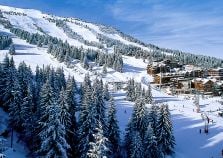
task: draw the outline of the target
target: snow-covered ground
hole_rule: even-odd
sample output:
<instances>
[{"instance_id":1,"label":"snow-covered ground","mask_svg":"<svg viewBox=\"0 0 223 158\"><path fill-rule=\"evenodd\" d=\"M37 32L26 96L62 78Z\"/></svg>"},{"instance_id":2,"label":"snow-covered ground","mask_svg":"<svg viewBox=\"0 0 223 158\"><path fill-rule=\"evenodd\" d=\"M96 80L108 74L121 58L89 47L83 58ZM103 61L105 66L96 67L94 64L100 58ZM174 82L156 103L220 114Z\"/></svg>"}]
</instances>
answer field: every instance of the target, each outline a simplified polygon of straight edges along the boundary
<instances>
[{"instance_id":1,"label":"snow-covered ground","mask_svg":"<svg viewBox=\"0 0 223 158\"><path fill-rule=\"evenodd\" d=\"M204 121L202 120L201 113L197 113L192 110L196 108L193 105L193 100L186 100L183 96L177 97L168 95L163 92L153 89L153 94L154 98L157 103L165 103L169 104L172 116L174 126L174 130L176 139L176 157L179 158L208 158L212 156L216 157L220 156L222 147L223 139L223 131L222 133L223 126L222 124L223 118L218 117L216 110L222 107L217 101L221 98L211 98L203 100L201 97L200 103L201 107L201 111L206 113L210 118L214 120L214 124L210 123L209 134L199 133L199 129L204 129ZM47 53L45 48L39 48L33 45L28 44L23 40L13 36L13 41L15 45L16 51L16 55L13 56L17 66L21 61L25 61L29 65L30 65L33 71L35 71L36 65L50 65L54 67L63 67L66 75L74 75L75 79L79 82L83 81L84 76L88 71L82 68L80 64L76 64L73 68L67 68L63 63L59 63L57 60ZM127 82L128 79L133 78L138 82L148 83L144 81L151 81L152 77L147 75L145 68L147 64L140 59L136 59L132 57L123 56L124 66L123 73L116 72L112 69L109 68L107 75L102 76L104 81L109 81L110 83L113 81L120 81ZM125 91L114 91L111 89L113 95L115 99L117 106L118 114L118 118L120 126L122 133L122 137L124 134L125 128L131 115L132 110L134 103L125 100ZM0 60L2 60L7 52L7 50L0 50ZM94 67L93 70L96 71L101 72L102 67ZM90 73L92 77L96 77L94 73ZM209 112L210 110L216 112Z\"/></svg>"},{"instance_id":2,"label":"snow-covered ground","mask_svg":"<svg viewBox=\"0 0 223 158\"><path fill-rule=\"evenodd\" d=\"M193 104L193 100L188 100L183 97L185 96L170 96L161 91L154 89L152 90L154 99L156 103L167 103L171 111L174 128L174 131L176 139L176 158L210 158L212 157L217 158L221 157L221 151L223 148L223 118L217 115L219 108L223 108L218 101L221 98L216 98L200 99L201 113L197 113L195 112L195 108ZM125 100L125 91L122 90L116 91L112 88L112 82L127 82L130 78L134 78L137 82L141 82L145 86L150 81L152 81L152 77L146 73L146 69L147 63L144 63L142 59L136 59L133 57L123 56L124 66L123 73L117 72L110 68L108 68L108 73L106 74L100 75L104 81L110 83L109 87L117 105L117 113L122 136L124 136L125 129L131 114L134 103ZM82 68L80 63L75 64L72 68L67 68L64 63L60 63L53 57L49 54L46 53L47 48L38 48L37 46L29 44L25 41L18 38L13 35L13 42L15 45L16 53L13 57L17 67L20 62L25 61L27 65L30 65L31 69L35 71L36 66L49 65L56 67L63 67L66 76L73 75L78 82L82 82L85 74L89 71ZM51 35L70 41L72 45L79 45L71 40L74 39L69 39L64 32L52 24L45 21L38 20L38 26L40 26ZM26 153L22 145L15 145L16 155L11 155L12 151L6 154L10 158L25 157ZM209 133L207 134L203 133L204 125L204 120L202 120L201 114L202 113L208 116L214 122L209 124ZM85 30L79 31L78 34L82 35L87 34L86 38L93 41L97 40L91 33ZM93 72L88 72L92 78L97 77L96 72L102 72L102 67L93 66ZM97 25L85 22L76 21L87 25L100 33L102 33ZM8 51L9 50L0 50L0 63ZM19 19L17 24L15 19L13 19L15 25L23 27L27 27L25 22L20 23ZM31 18L40 18L43 13L38 12ZM116 33L112 35L108 36L116 39L120 38ZM9 31L0 26L0 31L10 33ZM25 14L32 14L33 10L26 10ZM75 30L83 28L76 28L76 26L71 28ZM0 9L7 9L0 5ZM28 29L37 29L32 26ZM0 112L0 116L2 117L4 113ZM24 10L18 10L16 11L24 12ZM202 133L198 132L202 128ZM125 39L118 39L122 41ZM58 34L54 34L55 31ZM24 156L18 156L19 154ZM8 10L11 10L9 7Z\"/></svg>"},{"instance_id":3,"label":"snow-covered ground","mask_svg":"<svg viewBox=\"0 0 223 158\"><path fill-rule=\"evenodd\" d=\"M97 48L92 46L88 46L83 43L80 42L67 36L61 28L57 27L55 23L54 22L50 22L45 18L52 18L64 20L65 18L60 17L42 13L41 11L31 9L13 8L15 7L4 6L0 5L0 10L8 12L12 11L14 12L24 14L22 15L15 15L7 14L3 13L4 17L6 17L14 27L17 27L27 31L31 33L37 33L42 34L42 33L37 27L41 28L45 33L54 37L57 37L63 40L63 41L67 41L69 44L74 45L77 47L81 47L81 46L87 49L99 49ZM98 42L97 36L96 34L98 33L115 40L118 40L123 43L127 45L131 45L139 47L147 51L151 51L151 49L142 45L130 41L124 38L117 33L111 34L105 32L100 29L99 25L82 21L78 19L68 18L71 21L80 23L92 29L92 31L89 30L85 28L74 23L68 22L67 23L70 28L75 32L83 37L85 40Z\"/></svg>"},{"instance_id":4,"label":"snow-covered ground","mask_svg":"<svg viewBox=\"0 0 223 158\"><path fill-rule=\"evenodd\" d=\"M11 132L9 133L10 137L7 138L9 139L6 139L5 145L8 149L4 152L2 153L7 156L5 157L8 158L25 158L27 154L27 149L25 145L20 142L17 142L18 138L18 137L17 133L13 132L13 140L12 149L11 147ZM6 113L0 108L0 133L2 133L6 128L7 130L8 120L8 114ZM4 137L0 137L0 139L2 138Z\"/></svg>"}]
</instances>

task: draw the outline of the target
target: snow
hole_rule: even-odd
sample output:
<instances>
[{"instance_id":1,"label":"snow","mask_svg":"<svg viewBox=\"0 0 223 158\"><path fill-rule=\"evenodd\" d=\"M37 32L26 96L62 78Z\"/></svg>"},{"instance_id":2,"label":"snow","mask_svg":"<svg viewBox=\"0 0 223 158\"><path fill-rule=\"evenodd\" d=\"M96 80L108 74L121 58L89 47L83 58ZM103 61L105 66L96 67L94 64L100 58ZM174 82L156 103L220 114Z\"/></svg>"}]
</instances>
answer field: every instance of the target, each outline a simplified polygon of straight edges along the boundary
<instances>
[{"instance_id":1,"label":"snow","mask_svg":"<svg viewBox=\"0 0 223 158\"><path fill-rule=\"evenodd\" d=\"M80 26L74 23L68 22L67 21L68 26L75 32L79 35L81 35L85 40L99 42L99 41L96 37L96 35L92 33L89 29L87 29L82 26Z\"/></svg>"},{"instance_id":2,"label":"snow","mask_svg":"<svg viewBox=\"0 0 223 158\"><path fill-rule=\"evenodd\" d=\"M43 34L37 30L36 27L37 26L32 25L35 23L33 19L29 17L25 16L16 15L12 15L4 14L4 18L5 16L10 21L12 25L16 26L18 28L23 29L31 33L36 33Z\"/></svg>"},{"instance_id":3,"label":"snow","mask_svg":"<svg viewBox=\"0 0 223 158\"><path fill-rule=\"evenodd\" d=\"M11 139L11 137L6 138L6 143L5 145L8 149L2 153L1 153L0 152L0 156L1 158L1 154L2 154L6 156L8 158L25 158L27 153L27 149L26 149L25 145L20 142L17 142L18 138L17 135L18 134L14 132L13 137L13 148L11 148L11 143L10 145ZM8 114L6 113L0 108L0 133L1 133L5 130L7 129L8 123ZM4 138L2 137L0 136L0 138Z\"/></svg>"},{"instance_id":4,"label":"snow","mask_svg":"<svg viewBox=\"0 0 223 158\"><path fill-rule=\"evenodd\" d=\"M176 139L176 151L175 158L200 158L221 157L221 153L223 140L223 118L218 116L218 109L223 107L218 101L222 99L216 97L204 98L200 98L201 113L195 113L195 108L193 104L193 99L188 99L193 97L189 95L172 96L158 90L152 85L152 91L154 99L156 103L167 103L171 111L175 137ZM124 67L123 68L123 73L117 72L110 68L107 68L108 72L107 74L100 75L104 82L109 82L110 91L114 97L117 108L117 115L121 131L122 140L123 139L126 126L131 115L134 103L125 100L125 91L123 90L115 91L112 87L112 82L122 82L126 83L130 78L134 78L137 82L141 82L144 87L153 80L153 77L148 75L146 72L147 63L144 63L142 59L136 59L133 57L123 56ZM97 77L96 72L102 72L102 67L94 66L93 68L93 72L90 72L84 69L78 61L73 68L69 68L64 64L59 62L52 56L46 53L47 48L39 48L34 45L29 44L22 40L12 35L16 50L16 54L13 57L17 66L20 62L25 61L31 68L34 72L37 65L41 66L44 65L50 65L54 67L63 67L66 76L73 75L78 82L82 82L85 74L89 72L92 79ZM49 34L67 41L76 46L80 46L81 44L74 40L67 37L63 31L54 24L47 21L41 18L43 14L40 12L35 12L35 15L30 16L33 10L24 11L24 10L17 9L16 11L23 12L30 15L27 21L20 19L18 20L14 17L10 17L14 24L25 28L26 29L35 29L31 27L27 28L29 23L33 24L34 22ZM85 38L91 41L96 41L95 37L92 32L90 32L83 28L70 23L69 26L79 34ZM9 150L7 151L6 155L13 158L17 158L23 157L27 154L22 145L17 144L14 149L17 151ZM109 35L100 31L99 26L77 20L75 21L85 24L99 33L102 33L111 38L117 39L132 45L117 34ZM214 122L209 124L209 133L207 134L203 133L204 125L204 121L201 116L201 114L207 115ZM9 50L0 50L0 60L1 62ZM0 9L7 10L15 10L11 8L0 6ZM0 26L0 31L10 33L9 31ZM200 129L202 129L202 133L198 133ZM0 111L0 115L2 116L2 111Z\"/></svg>"},{"instance_id":5,"label":"snow","mask_svg":"<svg viewBox=\"0 0 223 158\"><path fill-rule=\"evenodd\" d=\"M193 157L202 157L202 158L214 156L215 157L219 156L222 147L223 137L222 138L223 133L221 132L223 127L221 122L223 118L218 117L216 110L221 106L217 101L216 103L216 98L211 98L203 100L201 98L201 110L209 115L210 118L214 120L214 124L210 126L210 131L208 135L203 133L199 135L199 129L203 129L204 123L201 117L200 113L193 112L194 107L193 104L193 100L186 100L182 97L170 96L161 91L161 92L154 88L152 92L156 103L168 103L171 111L177 145L176 146L176 158ZM74 75L75 79L79 82L83 81L84 76L88 71L82 68L81 64L79 63L74 66L74 68L68 68L62 63L60 63L54 58L50 55L46 53L46 48L39 48L33 45L31 45L20 39L16 37L13 37L13 42L14 42L17 54L14 56L15 64L18 65L21 61L25 61L29 66L30 64L32 70L35 71L36 65L50 65L54 67L63 67L65 72L66 76L69 74ZM147 63L144 63L142 59L136 59L133 57L123 56L124 66L123 71L125 72L121 73L117 72L112 69L108 68L108 73L102 77L105 82L127 82L129 78L134 78L138 82L144 83L144 87L149 81L152 81L152 77L146 74L146 69ZM126 126L131 115L132 110L134 103L125 100L125 91L122 90L118 91L113 91L111 88L117 107L117 111L119 123L121 131L122 138L123 138ZM2 60L7 52L7 50L0 50L0 59ZM101 72L102 67L94 67L93 70ZM92 73L90 73L92 78L97 77ZM207 112L211 110L216 112Z\"/></svg>"}]
</instances>

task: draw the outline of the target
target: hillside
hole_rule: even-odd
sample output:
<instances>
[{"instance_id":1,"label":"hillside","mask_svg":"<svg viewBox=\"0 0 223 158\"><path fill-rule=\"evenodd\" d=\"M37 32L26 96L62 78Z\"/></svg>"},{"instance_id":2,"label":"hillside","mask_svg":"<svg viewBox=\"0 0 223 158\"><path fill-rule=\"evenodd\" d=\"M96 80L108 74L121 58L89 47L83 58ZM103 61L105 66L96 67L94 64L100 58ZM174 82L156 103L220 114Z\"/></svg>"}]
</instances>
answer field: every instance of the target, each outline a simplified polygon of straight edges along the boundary
<instances>
[{"instance_id":1,"label":"hillside","mask_svg":"<svg viewBox=\"0 0 223 158\"><path fill-rule=\"evenodd\" d=\"M143 87L147 88L148 83L152 81L153 77L147 74L146 69L148 62L147 58L151 56L159 58L161 56L177 57L177 52L180 57L182 52L166 49L162 49L150 44L145 44L113 28L98 24L91 23L75 18L66 18L45 14L37 10L16 8L4 6L0 6L0 33L11 37L16 53L13 55L8 55L8 47L0 51L0 63L4 59L5 55L13 56L16 66L18 67L20 62L24 61L35 73L36 66L49 65L55 68L62 67L66 76L73 75L79 86L83 82L85 75L89 72L91 80L98 77L102 79L104 83L108 83L110 92L114 98L117 109L117 115L121 132L121 138L124 139L125 131L126 126L131 115L134 103L126 100L126 89L115 89L114 82L123 83L125 88L127 81L133 78L135 81L141 83ZM207 135L203 133L199 135L199 129L203 129L204 123L200 113L194 112L194 108L192 96L189 100L182 96L172 96L167 94L152 87L153 98L156 103L168 103L171 112L174 130L174 134L176 139L176 158L199 158L220 157L222 146L222 132L223 126L222 124L223 118L219 117L217 110L222 106L220 103L221 98L201 98L201 111L215 121L210 126L210 133ZM45 44L41 40L48 37L49 42L54 37L57 38L56 42L62 50L62 46L66 47L65 53L69 58L68 62L63 56L53 54L58 50L53 48L51 53L49 50L50 44ZM112 66L107 65L100 61L102 57L110 59L108 55L121 56L121 69L114 66L115 60ZM204 65L209 66L221 66L222 60L210 57L202 57L195 62L202 61L208 59ZM67 55L69 51L77 48L84 57L71 57L71 54ZM26 37L36 37L37 41L33 42L25 37L20 32L22 30L31 33ZM19 152L20 158L23 153L20 147L16 146L15 152ZM106 65L107 73L103 73L103 67ZM85 59L86 56L88 67L84 67ZM91 61L90 57L93 53L96 54ZM6 114L2 112L0 114L5 116ZM9 157L12 153L6 153ZM208 61L217 61L210 63Z\"/></svg>"}]
</instances>

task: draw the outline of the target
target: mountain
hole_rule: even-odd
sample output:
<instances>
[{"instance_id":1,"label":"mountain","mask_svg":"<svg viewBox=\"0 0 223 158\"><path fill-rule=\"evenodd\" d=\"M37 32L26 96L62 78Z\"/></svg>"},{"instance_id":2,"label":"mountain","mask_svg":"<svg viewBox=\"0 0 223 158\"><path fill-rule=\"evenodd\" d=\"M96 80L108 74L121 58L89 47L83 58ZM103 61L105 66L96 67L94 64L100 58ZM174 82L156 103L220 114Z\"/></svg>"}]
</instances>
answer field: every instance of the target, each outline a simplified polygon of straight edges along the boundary
<instances>
[{"instance_id":1,"label":"mountain","mask_svg":"<svg viewBox=\"0 0 223 158\"><path fill-rule=\"evenodd\" d=\"M131 54L137 56L137 54L143 54L144 58L151 54L152 56L157 58L165 56L174 56L176 60L179 60L185 63L191 63L193 62L198 65L206 67L214 67L221 66L222 60L211 57L208 57L200 55L194 55L189 53L185 53L178 50L174 50L162 48L156 46L151 44L147 44L143 42L125 34L111 27L99 24L87 22L77 18L72 18L60 17L53 15L43 13L37 10L29 9L24 9L16 8L5 6L0 6L1 13L3 18L0 22L4 23L6 19L14 28L18 28L29 32L30 33L36 33L42 35L47 35L61 39L63 42L67 41L70 45L78 47L82 47L85 49L89 49L96 50L104 52L113 52L114 47L121 49L122 53ZM209 65L214 60L216 64ZM199 60L194 61L194 58L199 58Z\"/></svg>"},{"instance_id":2,"label":"mountain","mask_svg":"<svg viewBox=\"0 0 223 158\"><path fill-rule=\"evenodd\" d=\"M151 44L146 44L111 27L88 22L75 18L60 17L43 13L37 10L16 8L5 6L0 6L0 35L2 43L0 49L0 63L3 60L6 54L14 59L15 65L18 67L23 60L35 73L37 64L40 67L48 65L54 68L58 67L62 67L66 77L69 75L73 75L79 87L87 73L93 81L96 78L101 78L104 83L108 83L108 88L117 106L117 114L118 124L120 128L122 142L125 134L125 130L134 107L134 103L126 100L126 87L130 79L134 79L136 83L141 83L144 88L154 79L146 73L146 68L151 57L155 60L166 58L173 60L177 60L182 63L187 64L193 63L204 68L215 67L221 66L222 60L216 58L186 53L180 51L160 48ZM194 112L194 100L189 97L168 95L152 86L152 93L155 102L168 104L172 115L174 134L176 138L176 153L175 157L179 158L188 157L215 157L219 156L222 146L222 133L220 132L222 128L222 118L218 117L218 110L220 106L220 98L205 98L201 100L201 110L211 118L215 122L210 125L210 134L199 133L199 129L203 129L204 122L201 118L200 113ZM15 150L9 150L9 153L4 153L9 157L24 157L28 152L21 142L16 142L14 146ZM0 130L7 128L7 114L0 109L1 118L0 122L4 124L4 127L0 127ZM19 138L15 135L15 141Z\"/></svg>"},{"instance_id":3,"label":"mountain","mask_svg":"<svg viewBox=\"0 0 223 158\"><path fill-rule=\"evenodd\" d=\"M14 27L22 29L32 33L46 34L55 37L59 38L64 41L68 41L69 44L74 45L78 47L82 46L85 48L98 49L98 47L93 44L86 44L86 41L94 43L101 43L98 36L105 36L106 38L116 40L123 44L136 46L148 51L152 50L144 45L139 41L131 37L126 35L119 31L111 27L108 27L103 25L86 22L77 18L70 18L60 17L43 13L37 10L29 9L23 9L4 6L0 6L0 9L4 16ZM70 34L74 34L73 36Z\"/></svg>"}]
</instances>

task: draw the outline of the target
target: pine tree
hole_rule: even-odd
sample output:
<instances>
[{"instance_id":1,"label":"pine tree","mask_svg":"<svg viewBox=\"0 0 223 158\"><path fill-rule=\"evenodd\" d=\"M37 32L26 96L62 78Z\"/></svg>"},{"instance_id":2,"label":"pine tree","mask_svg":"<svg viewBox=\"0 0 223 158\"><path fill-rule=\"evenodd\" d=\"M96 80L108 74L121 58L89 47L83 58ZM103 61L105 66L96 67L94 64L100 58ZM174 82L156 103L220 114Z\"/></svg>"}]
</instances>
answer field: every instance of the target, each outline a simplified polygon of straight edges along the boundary
<instances>
[{"instance_id":1,"label":"pine tree","mask_svg":"<svg viewBox=\"0 0 223 158\"><path fill-rule=\"evenodd\" d=\"M7 82L10 80L7 80L11 78L9 78L9 74L12 74L10 73L9 72L10 65L9 60L9 56L8 58L7 54L3 60L3 63L1 65L1 72L0 76L1 74L0 81L0 101L2 104L2 108L3 106L4 110L7 110L8 107L6 106L4 106L4 102L6 102L6 98L5 98L7 87Z\"/></svg>"},{"instance_id":2,"label":"pine tree","mask_svg":"<svg viewBox=\"0 0 223 158\"><path fill-rule=\"evenodd\" d=\"M144 100L142 97L137 99L134 107L132 117L131 116L131 121L132 127L134 131L138 131L142 139L144 138L145 133L147 129L148 124L147 115L147 111Z\"/></svg>"},{"instance_id":3,"label":"pine tree","mask_svg":"<svg viewBox=\"0 0 223 158\"><path fill-rule=\"evenodd\" d=\"M147 117L148 121L150 124L151 128L152 128L155 135L156 137L157 130L157 126L158 112L158 106L155 106L153 103L149 109Z\"/></svg>"},{"instance_id":4,"label":"pine tree","mask_svg":"<svg viewBox=\"0 0 223 158\"><path fill-rule=\"evenodd\" d=\"M77 89L76 84L74 78L69 76L68 79L66 86L66 100L69 108L68 111L69 111L71 120L70 119L71 123L67 128L68 128L66 135L66 139L68 143L71 147L68 151L73 157L77 156L77 125L75 113L77 108L76 95Z\"/></svg>"},{"instance_id":5,"label":"pine tree","mask_svg":"<svg viewBox=\"0 0 223 158\"><path fill-rule=\"evenodd\" d=\"M40 104L37 110L37 118L39 118L37 122L39 122L39 126L34 131L38 133L39 139L35 140L36 141L40 143L40 146L37 146L37 151L38 155L48 157L67 157L67 150L69 146L66 141L65 136L66 133L65 128L61 121L62 119L60 115L62 112L61 113L61 108L56 102L54 98L53 91L53 90L48 79L41 89L40 96Z\"/></svg>"},{"instance_id":6,"label":"pine tree","mask_svg":"<svg viewBox=\"0 0 223 158\"><path fill-rule=\"evenodd\" d=\"M60 157L67 158L67 150L70 146L67 143L65 137L65 128L63 124L61 122L60 113L61 115L61 110L59 106L54 102L52 104L45 107L46 109L45 113L42 118L40 124L41 122L42 127L40 132L39 134L41 141L41 145L39 150L38 151L39 155L45 157Z\"/></svg>"},{"instance_id":7,"label":"pine tree","mask_svg":"<svg viewBox=\"0 0 223 158\"><path fill-rule=\"evenodd\" d=\"M68 103L67 101L67 97L64 89L62 89L59 96L58 103L60 107L61 111L60 109L61 114L60 112L60 117L61 121L60 119L61 124L65 127L66 131L68 131L70 126L71 126L71 116L69 112L70 108Z\"/></svg>"},{"instance_id":8,"label":"pine tree","mask_svg":"<svg viewBox=\"0 0 223 158\"><path fill-rule=\"evenodd\" d=\"M139 96L142 96L142 88L141 83L137 83L135 87L135 96L134 100L136 100L141 97Z\"/></svg>"},{"instance_id":9,"label":"pine tree","mask_svg":"<svg viewBox=\"0 0 223 158\"><path fill-rule=\"evenodd\" d=\"M3 70L5 73L4 75L3 73L2 89L3 87L1 96L3 103L3 108L6 110L8 110L9 106L9 104L11 104L15 93L13 92L18 91L19 93L19 95L21 95L21 91L17 78L17 71L15 67L13 58L9 59L11 60L6 59L3 64Z\"/></svg>"},{"instance_id":10,"label":"pine tree","mask_svg":"<svg viewBox=\"0 0 223 158\"><path fill-rule=\"evenodd\" d=\"M24 99L23 97L23 102L21 106L21 115L22 123L21 125L23 129L23 133L22 135L23 139L27 144L27 145L32 151L33 147L33 140L35 125L34 105L34 101L33 94L32 86L30 84L28 87L27 95Z\"/></svg>"},{"instance_id":11,"label":"pine tree","mask_svg":"<svg viewBox=\"0 0 223 158\"><path fill-rule=\"evenodd\" d=\"M83 59L83 66L86 70L87 68L88 70L89 66L87 55L85 55Z\"/></svg>"},{"instance_id":12,"label":"pine tree","mask_svg":"<svg viewBox=\"0 0 223 158\"><path fill-rule=\"evenodd\" d=\"M95 79L94 84L93 82L93 86L92 101L96 108L96 118L102 125L103 131L107 131L106 118L106 117L105 113L106 109L103 96L103 84L102 80Z\"/></svg>"},{"instance_id":13,"label":"pine tree","mask_svg":"<svg viewBox=\"0 0 223 158\"><path fill-rule=\"evenodd\" d=\"M104 86L103 91L103 97L107 102L110 98L110 95L108 89L108 85L107 82Z\"/></svg>"},{"instance_id":14,"label":"pine tree","mask_svg":"<svg viewBox=\"0 0 223 158\"><path fill-rule=\"evenodd\" d=\"M15 55L16 51L15 50L15 46L12 44L11 43L9 50L9 54L11 55Z\"/></svg>"},{"instance_id":15,"label":"pine tree","mask_svg":"<svg viewBox=\"0 0 223 158\"><path fill-rule=\"evenodd\" d=\"M157 123L157 142L161 149L164 155L170 155L174 153L175 139L173 133L173 129L172 124L170 118L170 113L167 105L162 105L159 112L159 117Z\"/></svg>"},{"instance_id":16,"label":"pine tree","mask_svg":"<svg viewBox=\"0 0 223 158\"><path fill-rule=\"evenodd\" d=\"M14 128L19 131L21 131L22 118L21 115L21 104L22 100L21 95L21 90L19 86L18 82L15 77L12 87L10 94L11 92L12 97L10 97L8 101L9 107L9 122L10 126Z\"/></svg>"},{"instance_id":17,"label":"pine tree","mask_svg":"<svg viewBox=\"0 0 223 158\"><path fill-rule=\"evenodd\" d=\"M134 142L133 138L134 138L136 133L138 133L143 142L144 139L146 130L147 130L148 123L147 116L147 110L145 106L144 100L141 96L140 98L138 98L135 104L131 118L129 123L128 124L126 131L125 142L127 150L129 157L131 154L132 149L133 151L131 144L135 143Z\"/></svg>"},{"instance_id":18,"label":"pine tree","mask_svg":"<svg viewBox=\"0 0 223 158\"><path fill-rule=\"evenodd\" d=\"M135 131L133 135L132 141L131 145L130 158L143 158L144 156L144 149L142 141L142 137L141 139L139 132Z\"/></svg>"},{"instance_id":19,"label":"pine tree","mask_svg":"<svg viewBox=\"0 0 223 158\"><path fill-rule=\"evenodd\" d=\"M106 135L108 139L108 140L110 143L110 154L112 154L115 158L115 155L117 155L119 151L120 145L120 132L118 124L118 122L116 114L117 113L116 110L116 106L115 106L113 97L111 97L110 102L110 107L108 113L107 125L109 130L107 130Z\"/></svg>"},{"instance_id":20,"label":"pine tree","mask_svg":"<svg viewBox=\"0 0 223 158\"><path fill-rule=\"evenodd\" d=\"M97 124L96 113L97 113L95 104L92 103L92 89L90 85L90 79L88 82L88 78L89 77L85 76L85 80L83 88L84 89L84 93L82 103L82 107L81 107L79 123L80 125L78 132L79 136L79 147L78 145L79 153L79 157L82 158L87 158L87 153L90 147L90 142L92 142L94 138L93 139L93 134L95 134L96 122Z\"/></svg>"},{"instance_id":21,"label":"pine tree","mask_svg":"<svg viewBox=\"0 0 223 158\"><path fill-rule=\"evenodd\" d=\"M152 104L153 100L152 97L151 86L149 83L148 88L146 91L145 96L145 103L150 104Z\"/></svg>"},{"instance_id":22,"label":"pine tree","mask_svg":"<svg viewBox=\"0 0 223 158\"><path fill-rule=\"evenodd\" d=\"M134 101L135 99L135 84L133 79L131 79L128 81L127 90L127 94L126 99L129 101Z\"/></svg>"},{"instance_id":23,"label":"pine tree","mask_svg":"<svg viewBox=\"0 0 223 158\"><path fill-rule=\"evenodd\" d=\"M23 62L19 64L18 71L18 80L21 88L22 98L26 97L28 92L27 93L28 89L28 85L32 82L32 72L29 66L28 68L27 65Z\"/></svg>"},{"instance_id":24,"label":"pine tree","mask_svg":"<svg viewBox=\"0 0 223 158\"><path fill-rule=\"evenodd\" d=\"M144 142L145 152L145 158L161 158L162 156L160 149L157 143L157 139L153 130L153 128L149 125L147 130L146 133Z\"/></svg>"},{"instance_id":25,"label":"pine tree","mask_svg":"<svg viewBox=\"0 0 223 158\"><path fill-rule=\"evenodd\" d=\"M105 158L107 157L107 153L108 149L106 145L108 140L106 139L108 138L104 137L103 132L104 134L102 127L102 126L99 121L98 124L95 130L96 131L94 135L93 133L93 141L88 144L90 145L87 155L88 158Z\"/></svg>"}]
</instances>

